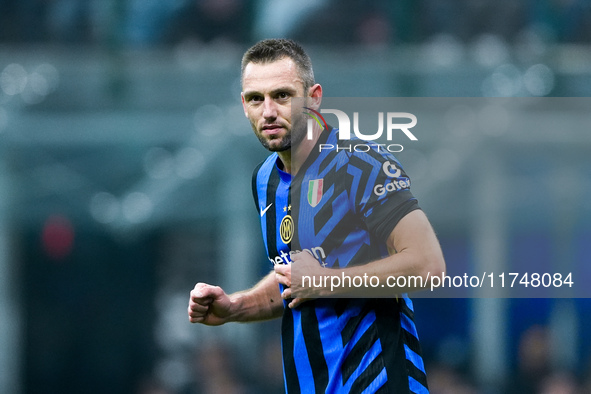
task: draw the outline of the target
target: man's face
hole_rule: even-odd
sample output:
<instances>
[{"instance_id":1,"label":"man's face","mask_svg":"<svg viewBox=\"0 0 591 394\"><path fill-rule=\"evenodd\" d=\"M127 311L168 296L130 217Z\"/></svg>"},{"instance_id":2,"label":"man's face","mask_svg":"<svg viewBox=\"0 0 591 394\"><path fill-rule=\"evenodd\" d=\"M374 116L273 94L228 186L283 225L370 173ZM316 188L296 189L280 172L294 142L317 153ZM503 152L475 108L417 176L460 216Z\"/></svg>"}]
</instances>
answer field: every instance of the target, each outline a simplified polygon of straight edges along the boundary
<instances>
[{"instance_id":1,"label":"man's face","mask_svg":"<svg viewBox=\"0 0 591 394\"><path fill-rule=\"evenodd\" d=\"M291 148L292 144L299 143L305 134L305 129L299 126L297 131L293 129L291 101L292 97L304 97L304 86L296 65L291 58L283 58L274 62L268 63L250 63L245 67L242 80L243 84L242 101L245 113L249 120L256 135L265 148L271 151L284 151Z\"/></svg>"}]
</instances>

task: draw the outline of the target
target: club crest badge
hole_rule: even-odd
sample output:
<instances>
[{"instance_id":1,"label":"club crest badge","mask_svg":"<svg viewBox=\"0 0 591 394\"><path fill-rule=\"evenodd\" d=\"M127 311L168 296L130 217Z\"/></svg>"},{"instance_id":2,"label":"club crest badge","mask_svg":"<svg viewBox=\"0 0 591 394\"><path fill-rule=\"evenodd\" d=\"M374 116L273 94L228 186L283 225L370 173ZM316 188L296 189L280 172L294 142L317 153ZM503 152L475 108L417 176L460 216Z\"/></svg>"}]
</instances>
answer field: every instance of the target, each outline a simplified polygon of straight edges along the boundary
<instances>
[{"instance_id":1,"label":"club crest badge","mask_svg":"<svg viewBox=\"0 0 591 394\"><path fill-rule=\"evenodd\" d=\"M280 226L280 231L281 239L283 243L288 244L291 242L294 232L294 225L292 217L290 215L286 215L282 220Z\"/></svg>"}]
</instances>

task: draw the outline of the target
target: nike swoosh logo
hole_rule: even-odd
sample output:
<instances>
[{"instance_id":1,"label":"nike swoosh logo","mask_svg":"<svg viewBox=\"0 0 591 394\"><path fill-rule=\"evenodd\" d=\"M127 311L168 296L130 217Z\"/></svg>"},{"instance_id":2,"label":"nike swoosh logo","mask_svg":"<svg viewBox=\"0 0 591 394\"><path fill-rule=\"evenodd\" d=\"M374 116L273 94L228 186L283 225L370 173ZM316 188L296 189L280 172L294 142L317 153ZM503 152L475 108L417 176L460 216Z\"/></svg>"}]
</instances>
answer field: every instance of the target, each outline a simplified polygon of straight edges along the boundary
<instances>
[{"instance_id":1,"label":"nike swoosh logo","mask_svg":"<svg viewBox=\"0 0 591 394\"><path fill-rule=\"evenodd\" d=\"M274 203L272 203L268 205L265 209L261 211L260 216L263 217L263 216L269 209L273 204Z\"/></svg>"}]
</instances>

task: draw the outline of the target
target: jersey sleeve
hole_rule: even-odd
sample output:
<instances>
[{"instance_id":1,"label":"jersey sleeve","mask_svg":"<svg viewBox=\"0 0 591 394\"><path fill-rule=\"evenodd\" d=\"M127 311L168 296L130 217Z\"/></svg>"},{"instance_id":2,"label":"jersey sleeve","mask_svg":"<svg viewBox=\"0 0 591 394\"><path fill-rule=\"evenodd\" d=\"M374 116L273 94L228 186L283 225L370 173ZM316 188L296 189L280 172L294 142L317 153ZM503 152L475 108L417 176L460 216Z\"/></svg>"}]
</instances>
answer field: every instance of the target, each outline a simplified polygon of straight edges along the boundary
<instances>
[{"instance_id":1,"label":"jersey sleeve","mask_svg":"<svg viewBox=\"0 0 591 394\"><path fill-rule=\"evenodd\" d=\"M417 200L410 191L411 181L397 160L391 154L380 154L374 152L363 157L355 159L365 161L359 181L353 187L352 194L355 199L354 203L358 214L360 214L368 229L379 241L385 242L398 222L406 215L412 211L420 208Z\"/></svg>"}]
</instances>

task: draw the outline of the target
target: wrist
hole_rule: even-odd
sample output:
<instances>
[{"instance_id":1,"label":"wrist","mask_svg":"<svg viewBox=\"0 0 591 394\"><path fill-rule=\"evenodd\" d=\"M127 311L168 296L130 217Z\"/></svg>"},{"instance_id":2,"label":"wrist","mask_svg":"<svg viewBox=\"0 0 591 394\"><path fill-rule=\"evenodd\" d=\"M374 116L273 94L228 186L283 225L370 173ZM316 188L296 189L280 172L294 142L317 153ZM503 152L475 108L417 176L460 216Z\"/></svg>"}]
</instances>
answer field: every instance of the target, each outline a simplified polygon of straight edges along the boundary
<instances>
[{"instance_id":1,"label":"wrist","mask_svg":"<svg viewBox=\"0 0 591 394\"><path fill-rule=\"evenodd\" d=\"M235 322L240 321L241 317L240 314L243 310L244 302L244 293L236 293L229 296L229 304L228 315L225 322Z\"/></svg>"}]
</instances>

